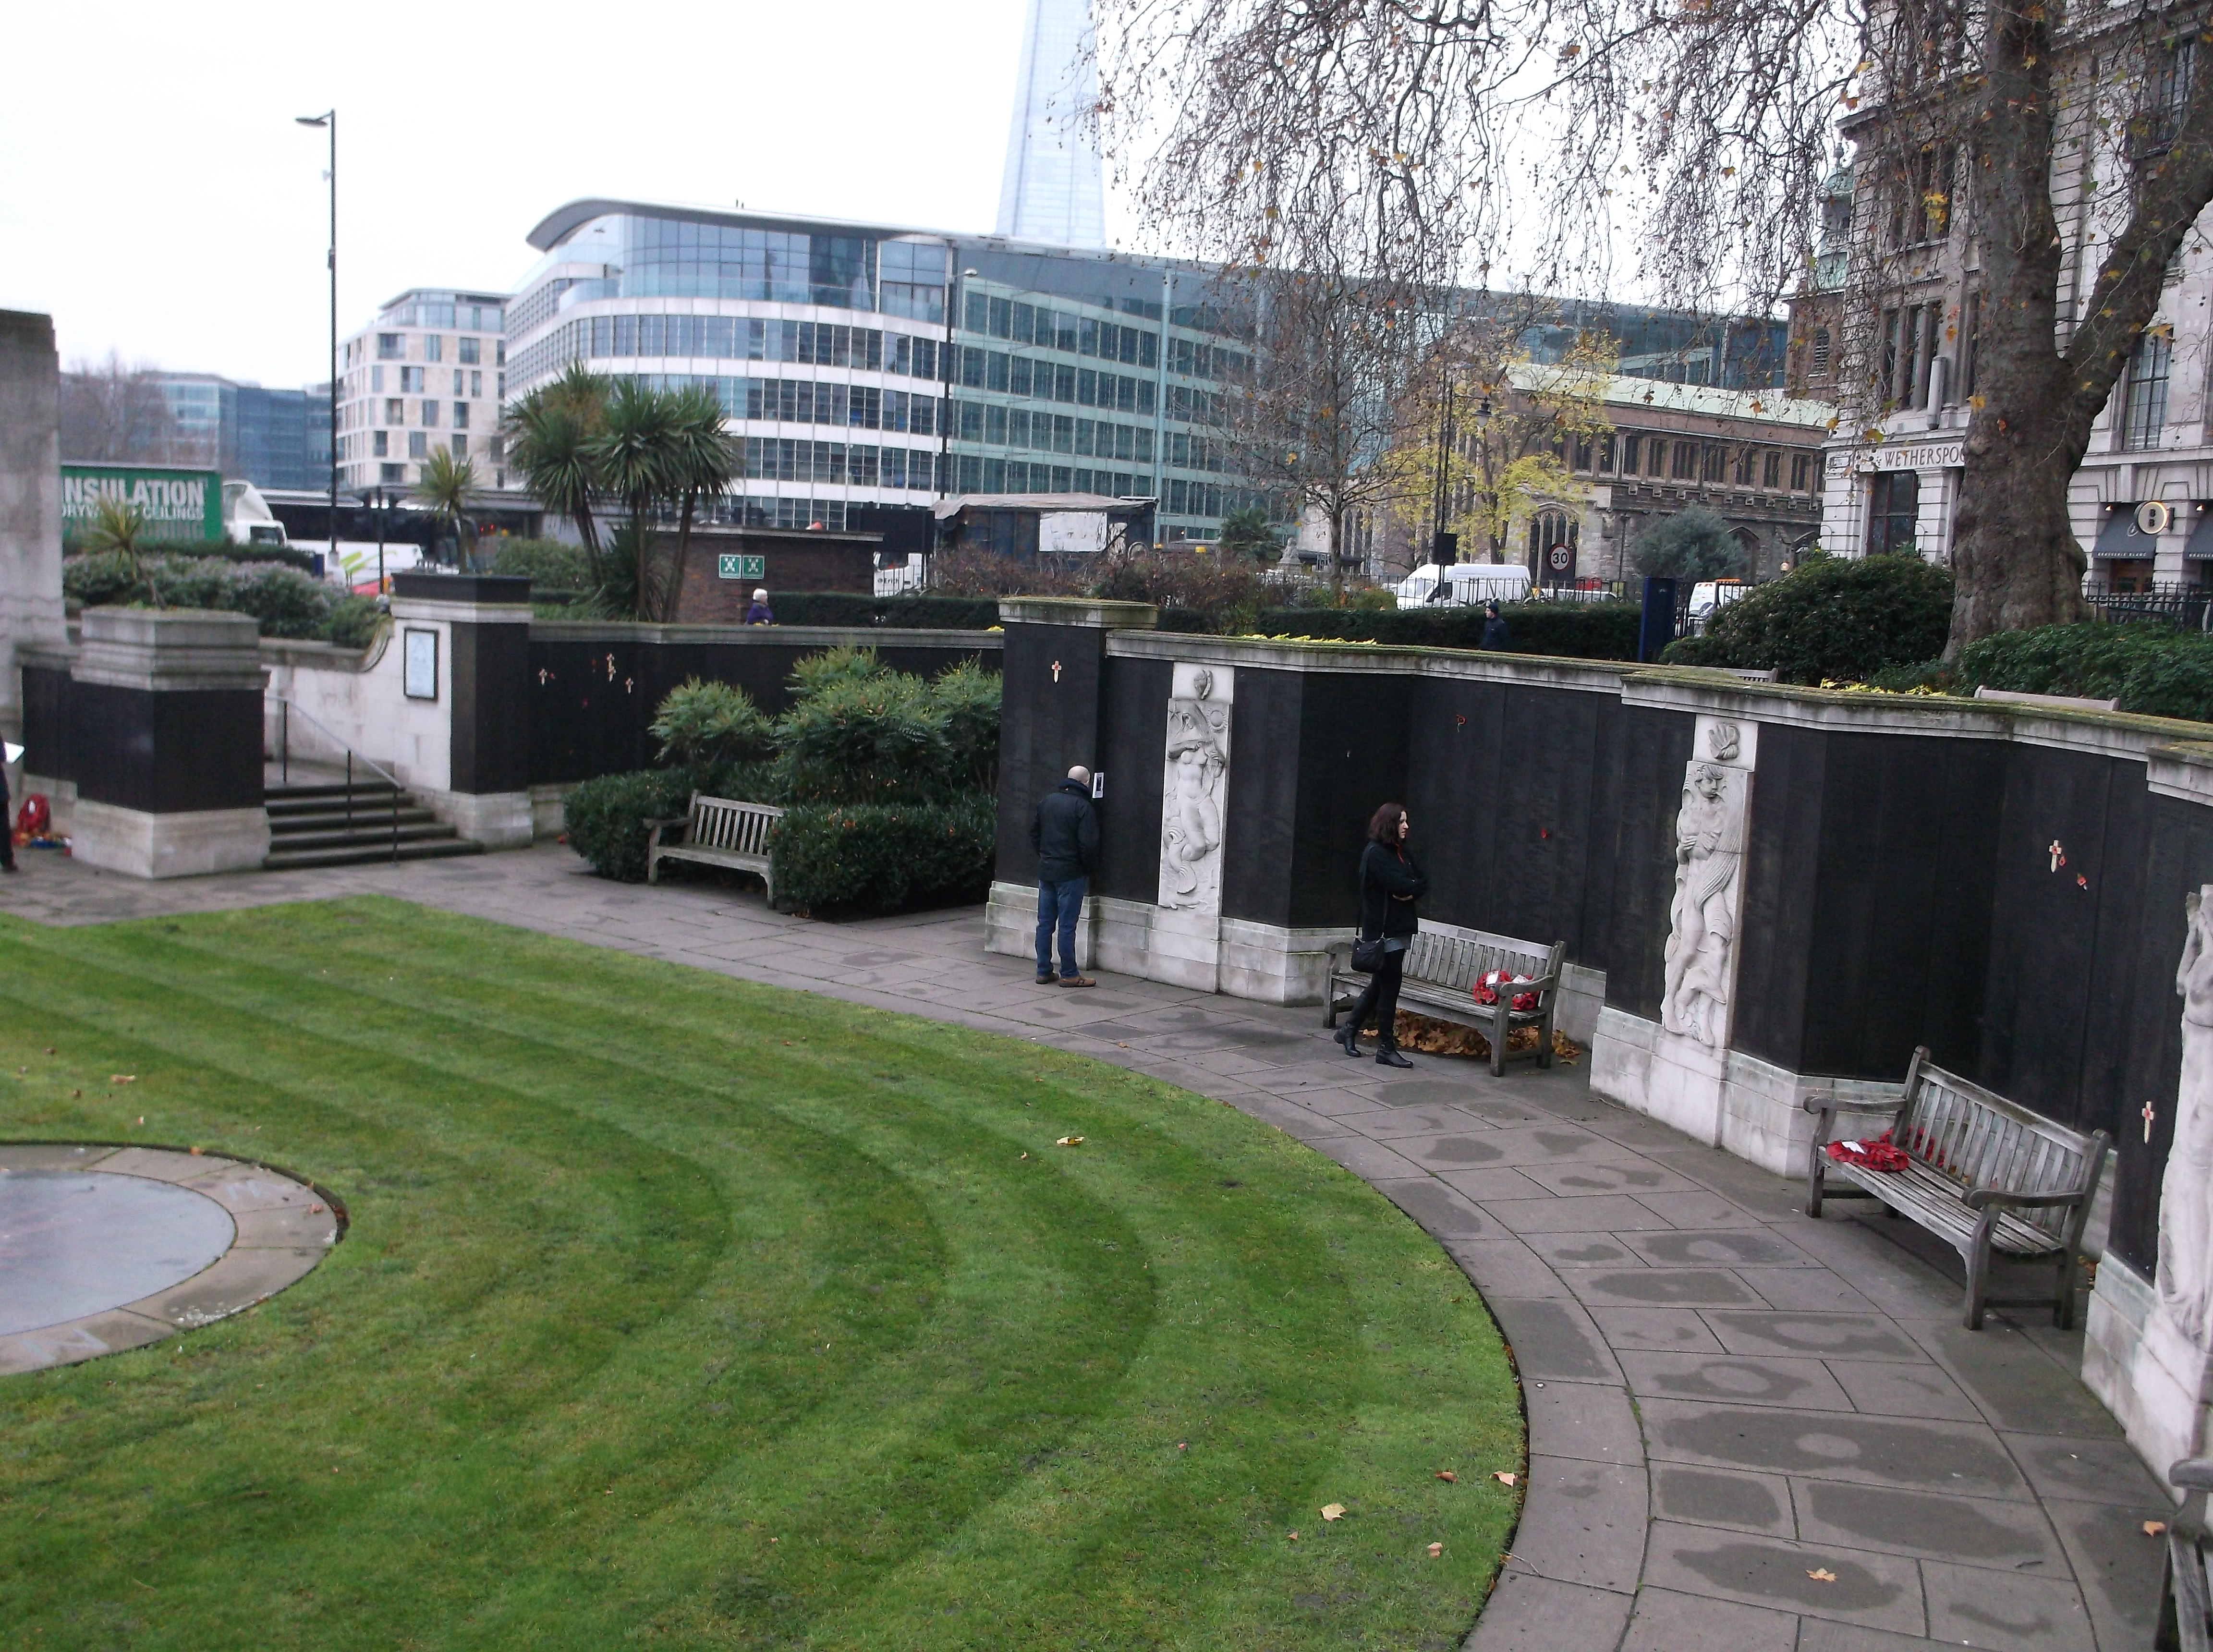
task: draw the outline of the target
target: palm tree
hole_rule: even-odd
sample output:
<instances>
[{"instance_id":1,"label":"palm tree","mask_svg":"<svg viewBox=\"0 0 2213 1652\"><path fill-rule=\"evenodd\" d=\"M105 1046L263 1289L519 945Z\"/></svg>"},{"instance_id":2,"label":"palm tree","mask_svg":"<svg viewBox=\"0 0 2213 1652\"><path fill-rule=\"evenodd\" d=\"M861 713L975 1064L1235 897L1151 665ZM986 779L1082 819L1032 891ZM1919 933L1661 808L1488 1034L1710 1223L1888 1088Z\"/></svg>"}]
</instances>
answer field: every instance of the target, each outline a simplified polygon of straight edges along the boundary
<instances>
[{"instance_id":1,"label":"palm tree","mask_svg":"<svg viewBox=\"0 0 2213 1652\"><path fill-rule=\"evenodd\" d=\"M416 498L428 506L434 518L451 524L454 533L458 563L465 569L473 568L476 533L469 509L478 490L478 477L472 460L459 459L447 448L432 449L421 466L420 478L413 491Z\"/></svg>"},{"instance_id":2,"label":"palm tree","mask_svg":"<svg viewBox=\"0 0 2213 1652\"><path fill-rule=\"evenodd\" d=\"M149 570L142 561L140 542L147 529L147 518L142 507L112 496L102 496L97 503L94 520L83 539L88 549L94 553L115 555L125 567L128 584L135 585L143 581L149 607L162 606Z\"/></svg>"},{"instance_id":3,"label":"palm tree","mask_svg":"<svg viewBox=\"0 0 2213 1652\"><path fill-rule=\"evenodd\" d=\"M549 509L572 520L585 552L589 576L595 588L605 579L593 503L606 492L590 449L603 429L607 408L609 380L573 362L559 378L527 392L510 410L503 427L509 443L509 464L521 474L528 491Z\"/></svg>"},{"instance_id":4,"label":"palm tree","mask_svg":"<svg viewBox=\"0 0 2213 1652\"><path fill-rule=\"evenodd\" d=\"M636 559L635 613L642 618L658 613L651 573L652 520L657 503L676 492L673 463L675 425L672 397L628 378L614 381L600 433L588 444L585 453L605 491L625 503L631 546Z\"/></svg>"},{"instance_id":5,"label":"palm tree","mask_svg":"<svg viewBox=\"0 0 2213 1652\"><path fill-rule=\"evenodd\" d=\"M704 386L694 385L668 393L669 405L668 472L669 486L679 500L679 524L674 563L662 594L660 617L665 623L675 620L688 558L688 544L696 510L701 502L721 497L739 468L739 448L727 431L723 408L716 392Z\"/></svg>"}]
</instances>

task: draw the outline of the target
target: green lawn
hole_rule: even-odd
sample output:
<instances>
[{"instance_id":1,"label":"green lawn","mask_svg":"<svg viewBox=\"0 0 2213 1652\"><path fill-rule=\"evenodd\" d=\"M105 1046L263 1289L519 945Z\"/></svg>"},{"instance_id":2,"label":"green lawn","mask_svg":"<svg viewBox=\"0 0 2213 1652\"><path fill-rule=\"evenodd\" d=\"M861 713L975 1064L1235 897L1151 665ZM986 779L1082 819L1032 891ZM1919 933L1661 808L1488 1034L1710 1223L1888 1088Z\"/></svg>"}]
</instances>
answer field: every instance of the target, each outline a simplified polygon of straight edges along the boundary
<instances>
[{"instance_id":1,"label":"green lawn","mask_svg":"<svg viewBox=\"0 0 2213 1652\"><path fill-rule=\"evenodd\" d=\"M315 1177L346 1203L349 1236L302 1283L248 1314L142 1351L0 1382L0 1643L9 1648L1448 1648L1472 1625L1513 1520L1522 1426L1503 1349L1484 1308L1436 1246L1375 1193L1309 1149L1220 1104L1081 1058L384 901L361 899L61 931L0 918L0 1139L132 1140L253 1155Z\"/></svg>"}]
</instances>

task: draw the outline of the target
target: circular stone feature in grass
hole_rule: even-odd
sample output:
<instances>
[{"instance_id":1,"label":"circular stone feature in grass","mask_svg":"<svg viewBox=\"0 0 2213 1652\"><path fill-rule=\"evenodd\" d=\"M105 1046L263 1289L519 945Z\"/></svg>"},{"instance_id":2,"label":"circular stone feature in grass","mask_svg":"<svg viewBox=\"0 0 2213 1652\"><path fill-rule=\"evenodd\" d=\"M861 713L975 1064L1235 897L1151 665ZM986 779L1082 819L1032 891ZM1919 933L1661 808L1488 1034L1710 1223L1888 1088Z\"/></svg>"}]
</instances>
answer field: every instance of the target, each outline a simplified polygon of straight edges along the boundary
<instances>
[{"instance_id":1,"label":"circular stone feature in grass","mask_svg":"<svg viewBox=\"0 0 2213 1652\"><path fill-rule=\"evenodd\" d=\"M260 1166L174 1150L65 1145L0 1146L0 1374L68 1363L143 1344L225 1317L284 1288L308 1271L338 1234L338 1218L315 1189Z\"/></svg>"},{"instance_id":2,"label":"circular stone feature in grass","mask_svg":"<svg viewBox=\"0 0 2213 1652\"><path fill-rule=\"evenodd\" d=\"M9 1278L9 1289L0 1302L0 1335L36 1329L124 1306L188 1279L215 1262L230 1246L235 1229L226 1210L206 1195L174 1184L93 1173L29 1170L0 1173L0 1271Z\"/></svg>"}]
</instances>

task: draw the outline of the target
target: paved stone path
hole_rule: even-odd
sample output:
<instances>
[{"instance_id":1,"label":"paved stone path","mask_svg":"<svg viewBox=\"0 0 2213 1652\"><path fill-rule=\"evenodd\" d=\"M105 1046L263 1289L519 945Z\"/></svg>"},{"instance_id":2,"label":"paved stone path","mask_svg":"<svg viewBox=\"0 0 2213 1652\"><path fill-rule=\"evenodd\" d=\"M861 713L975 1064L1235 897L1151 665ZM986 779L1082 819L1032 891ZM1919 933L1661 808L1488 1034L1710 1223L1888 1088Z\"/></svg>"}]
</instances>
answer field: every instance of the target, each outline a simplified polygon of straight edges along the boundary
<instances>
[{"instance_id":1,"label":"paved stone path","mask_svg":"<svg viewBox=\"0 0 2213 1652\"><path fill-rule=\"evenodd\" d=\"M0 909L62 924L371 891L730 974L1033 1038L1163 1077L1277 1124L1371 1182L1434 1234L1476 1282L1511 1342L1524 1382L1532 1454L1526 1506L1506 1571L1468 1643L1474 1652L1878 1652L1936 1645L2137 1652L2149 1645L2161 1546L2139 1529L2171 1506L2077 1378L2081 1336L1995 1313L1981 1334L1960 1328L1957 1259L1905 1223L1836 1204L1820 1222L1803 1217L1796 1187L1593 1096L1582 1067L1515 1065L1498 1081L1472 1061L1419 1058L1405 1074L1345 1059L1308 1009L1281 1009L1111 976L1092 992L1035 988L1026 961L985 955L978 909L831 925L767 912L758 893L698 882L644 889L594 881L566 849L548 846L472 860L139 884L33 852L23 876L0 883Z\"/></svg>"}]
</instances>

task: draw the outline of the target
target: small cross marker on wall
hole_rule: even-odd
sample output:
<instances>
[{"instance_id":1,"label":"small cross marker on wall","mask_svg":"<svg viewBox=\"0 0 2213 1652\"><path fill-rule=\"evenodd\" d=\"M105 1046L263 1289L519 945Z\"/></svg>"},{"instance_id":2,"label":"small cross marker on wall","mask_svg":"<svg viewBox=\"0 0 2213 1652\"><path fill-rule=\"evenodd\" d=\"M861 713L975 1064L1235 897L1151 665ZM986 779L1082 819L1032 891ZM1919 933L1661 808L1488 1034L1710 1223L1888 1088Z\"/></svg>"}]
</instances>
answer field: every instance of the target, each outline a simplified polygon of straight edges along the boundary
<instances>
[{"instance_id":1,"label":"small cross marker on wall","mask_svg":"<svg viewBox=\"0 0 2213 1652\"><path fill-rule=\"evenodd\" d=\"M2051 857L2051 869L2054 874L2066 863L2062 844L2056 838L2047 848Z\"/></svg>"},{"instance_id":2,"label":"small cross marker on wall","mask_svg":"<svg viewBox=\"0 0 2213 1652\"><path fill-rule=\"evenodd\" d=\"M1053 680L1057 683L1059 680L1062 668L1061 662L1056 661L1051 663L1050 668Z\"/></svg>"},{"instance_id":3,"label":"small cross marker on wall","mask_svg":"<svg viewBox=\"0 0 2213 1652\"><path fill-rule=\"evenodd\" d=\"M2148 1144L2149 1141L2153 1125L2156 1115L2151 1103L2148 1100L2142 1108L2140 1115L2143 1121L2143 1140Z\"/></svg>"}]
</instances>

